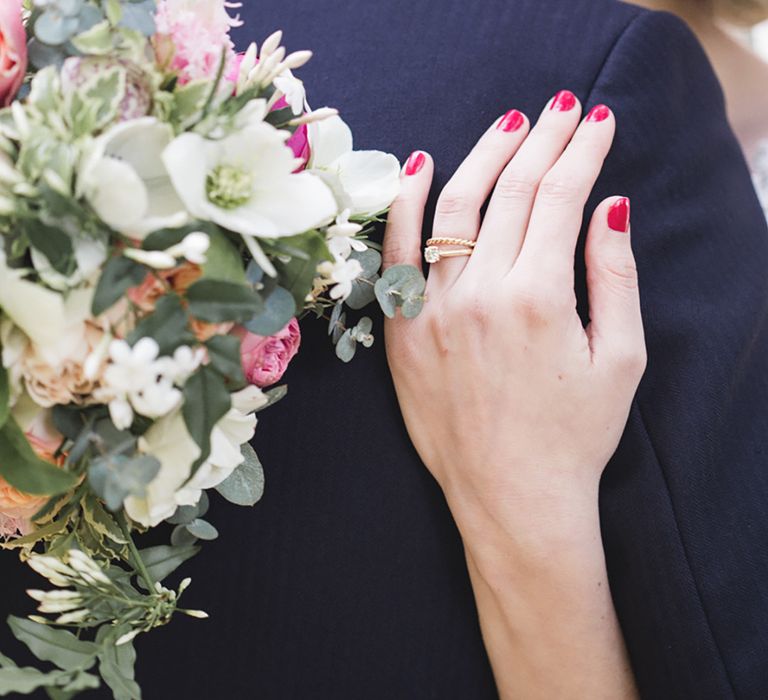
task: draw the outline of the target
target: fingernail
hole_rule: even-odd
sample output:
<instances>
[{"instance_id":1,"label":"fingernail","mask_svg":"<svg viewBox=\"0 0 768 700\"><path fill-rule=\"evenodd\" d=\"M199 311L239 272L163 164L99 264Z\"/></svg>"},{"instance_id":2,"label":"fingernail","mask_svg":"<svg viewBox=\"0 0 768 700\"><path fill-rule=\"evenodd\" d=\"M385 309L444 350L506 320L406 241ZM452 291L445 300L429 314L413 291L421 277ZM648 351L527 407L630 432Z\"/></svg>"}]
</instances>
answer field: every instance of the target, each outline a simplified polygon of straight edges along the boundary
<instances>
[{"instance_id":1,"label":"fingernail","mask_svg":"<svg viewBox=\"0 0 768 700\"><path fill-rule=\"evenodd\" d=\"M406 176L412 176L421 171L426 161L426 157L424 153L420 151L413 152L406 163L405 172Z\"/></svg>"},{"instance_id":2,"label":"fingernail","mask_svg":"<svg viewBox=\"0 0 768 700\"><path fill-rule=\"evenodd\" d=\"M562 112L566 112L572 110L575 106L577 101L575 95L571 92L567 90L562 90L556 94L550 106L550 110Z\"/></svg>"},{"instance_id":3,"label":"fingernail","mask_svg":"<svg viewBox=\"0 0 768 700\"><path fill-rule=\"evenodd\" d=\"M611 115L611 110L607 106L603 105L597 105L591 109L586 118L586 122L601 122L607 119Z\"/></svg>"},{"instance_id":4,"label":"fingernail","mask_svg":"<svg viewBox=\"0 0 768 700\"><path fill-rule=\"evenodd\" d=\"M612 204L608 212L608 225L611 230L623 233L628 233L630 220L630 200L626 197L622 197Z\"/></svg>"},{"instance_id":5,"label":"fingernail","mask_svg":"<svg viewBox=\"0 0 768 700\"><path fill-rule=\"evenodd\" d=\"M517 131L524 123L525 119L522 113L517 110L510 110L505 114L497 125L497 129L501 130L507 133Z\"/></svg>"}]
</instances>

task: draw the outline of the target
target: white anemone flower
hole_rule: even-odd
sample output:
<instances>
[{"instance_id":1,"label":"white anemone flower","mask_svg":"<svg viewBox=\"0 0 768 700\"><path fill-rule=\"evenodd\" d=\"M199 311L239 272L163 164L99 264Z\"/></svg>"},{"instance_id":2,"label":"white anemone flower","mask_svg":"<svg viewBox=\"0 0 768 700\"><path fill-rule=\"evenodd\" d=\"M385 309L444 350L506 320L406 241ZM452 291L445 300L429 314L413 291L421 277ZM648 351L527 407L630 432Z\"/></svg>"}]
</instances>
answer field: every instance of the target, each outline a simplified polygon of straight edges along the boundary
<instances>
[{"instance_id":1,"label":"white anemone flower","mask_svg":"<svg viewBox=\"0 0 768 700\"><path fill-rule=\"evenodd\" d=\"M349 209L352 215L374 215L387 209L398 195L400 186L400 164L393 155L377 151L354 151L351 130L340 117L334 116L310 124L308 135L312 155L308 167L309 171L320 175L333 191L339 205L339 210Z\"/></svg>"},{"instance_id":2,"label":"white anemone flower","mask_svg":"<svg viewBox=\"0 0 768 700\"><path fill-rule=\"evenodd\" d=\"M95 140L83 162L77 188L77 196L84 196L102 220L115 230L131 238L142 239L156 229L182 227L190 218L176 192L161 158L162 152L173 139L173 129L151 116L120 123Z\"/></svg>"},{"instance_id":3,"label":"white anemone flower","mask_svg":"<svg viewBox=\"0 0 768 700\"><path fill-rule=\"evenodd\" d=\"M263 122L253 124L220 140L209 140L197 134L185 133L176 138L164 151L163 160L178 194L191 214L199 219L210 220L245 237L275 238L298 234L319 226L332 219L338 212L333 195L320 178L306 172L294 173L300 162L285 144L290 134Z\"/></svg>"}]
</instances>

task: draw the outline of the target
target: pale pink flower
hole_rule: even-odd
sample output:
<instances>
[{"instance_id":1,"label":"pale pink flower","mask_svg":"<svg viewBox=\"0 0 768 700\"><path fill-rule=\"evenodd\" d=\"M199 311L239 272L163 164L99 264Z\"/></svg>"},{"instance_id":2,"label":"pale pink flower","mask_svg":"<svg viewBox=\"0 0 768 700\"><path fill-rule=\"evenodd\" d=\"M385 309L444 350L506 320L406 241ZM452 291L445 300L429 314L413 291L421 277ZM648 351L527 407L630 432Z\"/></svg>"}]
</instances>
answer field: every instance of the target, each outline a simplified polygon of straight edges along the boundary
<instances>
[{"instance_id":1,"label":"pale pink flower","mask_svg":"<svg viewBox=\"0 0 768 700\"><path fill-rule=\"evenodd\" d=\"M184 84L194 80L215 78L224 50L226 63L225 75L229 74L235 61L234 44L230 37L230 29L241 24L239 18L230 16L227 10L240 5L220 0L159 0L156 16L157 29L156 48L170 63L169 68L179 74L179 83Z\"/></svg>"},{"instance_id":2,"label":"pale pink flower","mask_svg":"<svg viewBox=\"0 0 768 700\"><path fill-rule=\"evenodd\" d=\"M0 5L0 106L8 106L19 91L25 76L27 65L27 50L26 35L22 20L22 0L1 0Z\"/></svg>"},{"instance_id":3,"label":"pale pink flower","mask_svg":"<svg viewBox=\"0 0 768 700\"><path fill-rule=\"evenodd\" d=\"M268 387L278 382L283 376L290 362L299 350L301 336L298 321L294 318L283 329L273 336L265 337L248 332L245 328L236 327L232 333L241 338L241 355L243 368L246 378L249 383L259 387Z\"/></svg>"}]
</instances>

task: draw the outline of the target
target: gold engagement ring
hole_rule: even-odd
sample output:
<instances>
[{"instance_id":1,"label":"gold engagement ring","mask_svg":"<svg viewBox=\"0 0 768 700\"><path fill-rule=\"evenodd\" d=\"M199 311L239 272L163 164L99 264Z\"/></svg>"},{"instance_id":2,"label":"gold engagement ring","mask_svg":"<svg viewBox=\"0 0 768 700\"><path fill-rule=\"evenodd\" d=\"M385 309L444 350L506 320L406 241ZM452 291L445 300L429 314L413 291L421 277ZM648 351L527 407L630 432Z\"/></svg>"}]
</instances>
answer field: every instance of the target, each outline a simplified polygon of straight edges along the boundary
<instances>
[{"instance_id":1,"label":"gold engagement ring","mask_svg":"<svg viewBox=\"0 0 768 700\"><path fill-rule=\"evenodd\" d=\"M468 239L444 237L436 237L427 240L424 255L427 263L432 264L439 262L443 258L470 256L475 248L476 242ZM450 246L447 250L442 249L443 246Z\"/></svg>"}]
</instances>

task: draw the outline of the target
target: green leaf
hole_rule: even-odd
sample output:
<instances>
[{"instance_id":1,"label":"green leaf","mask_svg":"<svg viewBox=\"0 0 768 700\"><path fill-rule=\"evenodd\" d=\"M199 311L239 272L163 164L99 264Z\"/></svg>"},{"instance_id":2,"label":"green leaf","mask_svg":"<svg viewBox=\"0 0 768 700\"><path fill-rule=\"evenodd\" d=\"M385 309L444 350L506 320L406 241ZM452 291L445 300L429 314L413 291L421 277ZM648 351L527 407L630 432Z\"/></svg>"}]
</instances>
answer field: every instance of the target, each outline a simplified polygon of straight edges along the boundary
<instances>
[{"instance_id":1,"label":"green leaf","mask_svg":"<svg viewBox=\"0 0 768 700\"><path fill-rule=\"evenodd\" d=\"M48 226L36 218L27 223L25 230L32 246L44 255L54 270L64 275L72 274L74 263L74 252L71 238L59 228Z\"/></svg>"},{"instance_id":2,"label":"green leaf","mask_svg":"<svg viewBox=\"0 0 768 700\"><path fill-rule=\"evenodd\" d=\"M288 385L280 385L282 386L275 387L265 392L267 399L267 403L255 410L256 413L260 412L272 406L284 398L288 392Z\"/></svg>"},{"instance_id":3,"label":"green leaf","mask_svg":"<svg viewBox=\"0 0 768 700\"><path fill-rule=\"evenodd\" d=\"M262 311L264 307L262 299L254 290L244 284L204 278L191 285L187 291L186 297L189 303L189 311L192 316L202 321L217 323L231 321L243 323Z\"/></svg>"},{"instance_id":4,"label":"green leaf","mask_svg":"<svg viewBox=\"0 0 768 700\"><path fill-rule=\"evenodd\" d=\"M129 288L140 285L146 277L147 271L145 267L127 258L120 256L115 256L110 259L105 266L97 285L92 304L92 312L94 316L98 316L107 310L123 297Z\"/></svg>"},{"instance_id":5,"label":"green leaf","mask_svg":"<svg viewBox=\"0 0 768 700\"><path fill-rule=\"evenodd\" d=\"M35 454L22 431L11 415L0 429L0 475L10 484L22 492L35 495L56 495L64 493L77 485L77 477L41 459Z\"/></svg>"},{"instance_id":6,"label":"green leaf","mask_svg":"<svg viewBox=\"0 0 768 700\"><path fill-rule=\"evenodd\" d=\"M105 20L90 28L90 29L76 36L71 39L72 44L81 52L85 54L98 55L104 55L108 53L113 49L112 30L109 21Z\"/></svg>"},{"instance_id":7,"label":"green leaf","mask_svg":"<svg viewBox=\"0 0 768 700\"><path fill-rule=\"evenodd\" d=\"M34 622L28 619L10 616L7 621L12 632L17 639L25 644L38 659L51 662L63 670L68 671L79 669L86 670L94 665L98 648L94 643L80 640L71 632Z\"/></svg>"},{"instance_id":8,"label":"green leaf","mask_svg":"<svg viewBox=\"0 0 768 700\"><path fill-rule=\"evenodd\" d=\"M100 681L98 677L79 669L64 686L62 689L54 688L47 691L53 700L66 700L76 694L80 691L90 689L98 689L100 686Z\"/></svg>"},{"instance_id":9,"label":"green leaf","mask_svg":"<svg viewBox=\"0 0 768 700\"><path fill-rule=\"evenodd\" d=\"M224 481L215 488L227 501L240 506L252 506L259 502L263 496L265 485L264 471L259 459L250 444L246 443L241 446L241 450L246 460Z\"/></svg>"},{"instance_id":10,"label":"green leaf","mask_svg":"<svg viewBox=\"0 0 768 700\"><path fill-rule=\"evenodd\" d=\"M219 534L216 528L208 522L202 519L196 519L186 526L187 531L192 535L197 538L204 541L212 541L218 538Z\"/></svg>"},{"instance_id":11,"label":"green leaf","mask_svg":"<svg viewBox=\"0 0 768 700\"><path fill-rule=\"evenodd\" d=\"M99 629L97 638L100 648L98 656L99 660L99 670L103 679L112 691L114 700L141 700L141 690L135 679L135 670L136 652L132 642L118 646L115 645L116 639L129 628L124 627L112 628L105 626Z\"/></svg>"},{"instance_id":12,"label":"green leaf","mask_svg":"<svg viewBox=\"0 0 768 700\"><path fill-rule=\"evenodd\" d=\"M94 492L105 502L108 509L114 512L120 510L126 497L131 496L141 497L145 495L147 486L159 473L161 465L158 459L150 455L141 455L132 458L121 454L116 454L95 460L89 468L88 475L89 483Z\"/></svg>"},{"instance_id":13,"label":"green leaf","mask_svg":"<svg viewBox=\"0 0 768 700\"><path fill-rule=\"evenodd\" d=\"M171 574L183 563L198 553L201 548L196 546L178 547L173 547L165 545L161 545L141 550L140 553L150 575L156 581L161 581Z\"/></svg>"},{"instance_id":14,"label":"green leaf","mask_svg":"<svg viewBox=\"0 0 768 700\"><path fill-rule=\"evenodd\" d=\"M403 307L403 315L410 318L419 313L423 305L423 296L426 285L426 281L420 270L410 265L396 265L386 270L375 286L375 293L383 311L388 318L393 318L397 307Z\"/></svg>"},{"instance_id":15,"label":"green leaf","mask_svg":"<svg viewBox=\"0 0 768 700\"><path fill-rule=\"evenodd\" d=\"M332 259L324 239L320 234L314 232L304 235L280 239L280 246L294 246L302 255L294 255L286 262L276 259L275 264L281 286L288 290L293 296L298 310L303 310L305 303L305 299L312 288L318 264L323 261Z\"/></svg>"},{"instance_id":16,"label":"green leaf","mask_svg":"<svg viewBox=\"0 0 768 700\"><path fill-rule=\"evenodd\" d=\"M203 367L188 379L183 389L184 401L182 410L185 423L190 435L201 449L201 454L197 461L199 465L210 455L210 445L211 433L215 425L231 409L231 396L221 376L210 367Z\"/></svg>"},{"instance_id":17,"label":"green leaf","mask_svg":"<svg viewBox=\"0 0 768 700\"><path fill-rule=\"evenodd\" d=\"M242 256L227 236L219 230L207 231L210 239L210 246L206 254L206 261L202 268L204 278L213 279L243 284L247 283Z\"/></svg>"},{"instance_id":18,"label":"green leaf","mask_svg":"<svg viewBox=\"0 0 768 700\"><path fill-rule=\"evenodd\" d=\"M263 336L271 336L283 329L296 314L296 303L292 293L281 287L276 287L266 299L264 310L259 314L247 321L244 325L250 332Z\"/></svg>"},{"instance_id":19,"label":"green leaf","mask_svg":"<svg viewBox=\"0 0 768 700\"><path fill-rule=\"evenodd\" d=\"M45 673L30 667L0 669L0 696L4 696L17 693L28 694L38 689L53 686L67 678L69 674L62 671L56 671Z\"/></svg>"},{"instance_id":20,"label":"green leaf","mask_svg":"<svg viewBox=\"0 0 768 700\"><path fill-rule=\"evenodd\" d=\"M236 336L214 336L205 343L207 348L211 366L223 376L236 384L241 385L245 382L241 357L241 340Z\"/></svg>"},{"instance_id":21,"label":"green leaf","mask_svg":"<svg viewBox=\"0 0 768 700\"><path fill-rule=\"evenodd\" d=\"M10 385L7 371L0 360L0 429L4 425L10 415ZM2 355L2 347L0 344L0 358Z\"/></svg>"},{"instance_id":22,"label":"green leaf","mask_svg":"<svg viewBox=\"0 0 768 700\"><path fill-rule=\"evenodd\" d=\"M153 313L143 319L129 335L128 339L131 344L135 344L141 337L152 337L160 347L160 355L168 355L181 345L192 345L197 341L189 326L189 318L178 296L169 294L161 298L158 302Z\"/></svg>"},{"instance_id":23,"label":"green leaf","mask_svg":"<svg viewBox=\"0 0 768 700\"><path fill-rule=\"evenodd\" d=\"M189 506L179 506L173 516L165 520L170 524L179 525L186 525L190 523L194 520L202 517L208 512L209 506L209 497L204 490L198 504Z\"/></svg>"},{"instance_id":24,"label":"green leaf","mask_svg":"<svg viewBox=\"0 0 768 700\"><path fill-rule=\"evenodd\" d=\"M89 494L83 502L82 507L82 514L84 519L89 525L93 531L102 537L106 537L116 543L122 545L128 543L119 525L112 515L107 511L99 500Z\"/></svg>"},{"instance_id":25,"label":"green leaf","mask_svg":"<svg viewBox=\"0 0 768 700\"><path fill-rule=\"evenodd\" d=\"M175 547L183 547L193 545L198 541L196 537L188 531L186 525L177 525L172 531L170 540L172 545Z\"/></svg>"},{"instance_id":26,"label":"green leaf","mask_svg":"<svg viewBox=\"0 0 768 700\"><path fill-rule=\"evenodd\" d=\"M357 350L357 343L352 334L352 330L348 328L339 339L336 345L336 354L339 359L346 363L351 362L355 355Z\"/></svg>"}]
</instances>

